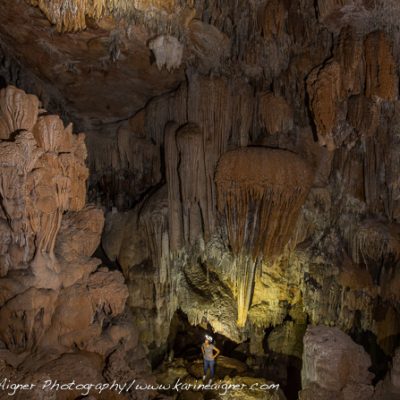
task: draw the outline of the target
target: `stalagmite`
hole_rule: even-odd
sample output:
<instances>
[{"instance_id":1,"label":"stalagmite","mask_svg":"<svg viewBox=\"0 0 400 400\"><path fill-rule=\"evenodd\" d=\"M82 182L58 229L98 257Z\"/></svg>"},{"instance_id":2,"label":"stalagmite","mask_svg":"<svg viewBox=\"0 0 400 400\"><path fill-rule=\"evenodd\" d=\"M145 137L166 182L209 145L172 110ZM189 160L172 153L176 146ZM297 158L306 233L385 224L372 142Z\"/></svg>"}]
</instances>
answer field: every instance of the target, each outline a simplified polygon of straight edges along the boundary
<instances>
[{"instance_id":1,"label":"stalagmite","mask_svg":"<svg viewBox=\"0 0 400 400\"><path fill-rule=\"evenodd\" d=\"M244 325L250 303L255 270L257 261L264 259L271 259L281 254L289 240L291 233L295 226L300 208L304 202L312 183L313 174L308 165L300 158L294 154L287 151L253 147L236 150L225 153L219 161L215 179L218 192L218 209L223 216L226 224L229 242L234 253L239 255L235 269L238 298L239 315L238 324Z\"/></svg>"},{"instance_id":2,"label":"stalagmite","mask_svg":"<svg viewBox=\"0 0 400 400\"><path fill-rule=\"evenodd\" d=\"M170 249L168 224L169 220L168 215L168 198L167 187L163 186L141 205L138 225L138 229L144 229L144 234L149 254L151 258L152 271L149 271L151 279L151 285L154 292L151 300L156 313L155 324L150 326L153 331L154 338L159 345L165 340L168 333L168 327L173 315L177 308L177 290L178 280L177 271L173 268L173 264L170 259Z\"/></svg>"},{"instance_id":3,"label":"stalagmite","mask_svg":"<svg viewBox=\"0 0 400 400\"><path fill-rule=\"evenodd\" d=\"M47 353L43 365L67 352L75 354L79 361L78 349L86 350L98 357L104 356L118 345L119 339L108 335L104 328L106 323L123 312L128 295L123 275L117 271L109 272L107 268L96 271L100 261L91 257L99 244L104 221L103 212L95 207L86 207L86 180L88 176L85 160L87 154L83 134L73 135L71 124L65 128L60 118L41 109L37 98L10 86L0 91L0 206L1 248L7 256L1 269L0 280L1 295L0 308L0 340L2 344L2 354L20 364L27 354L33 359L39 354ZM30 367L28 363L24 365L28 374ZM24 355L18 359L18 354Z\"/></svg>"},{"instance_id":4,"label":"stalagmite","mask_svg":"<svg viewBox=\"0 0 400 400\"><path fill-rule=\"evenodd\" d=\"M78 137L73 137L70 126L65 130L61 120L55 116L38 116L39 111L37 98L11 87L1 91L1 105L2 137L7 139L14 131L18 132L14 140L0 142L0 151L3 155L1 163L1 182L2 205L14 233L14 243L24 252L24 256L13 261L16 265L29 262L34 248L36 257L49 257L48 267L58 270L54 255L55 239L59 230L63 212L69 209L79 210L85 204L85 183L88 173L83 160L85 153L79 154Z\"/></svg>"}]
</instances>

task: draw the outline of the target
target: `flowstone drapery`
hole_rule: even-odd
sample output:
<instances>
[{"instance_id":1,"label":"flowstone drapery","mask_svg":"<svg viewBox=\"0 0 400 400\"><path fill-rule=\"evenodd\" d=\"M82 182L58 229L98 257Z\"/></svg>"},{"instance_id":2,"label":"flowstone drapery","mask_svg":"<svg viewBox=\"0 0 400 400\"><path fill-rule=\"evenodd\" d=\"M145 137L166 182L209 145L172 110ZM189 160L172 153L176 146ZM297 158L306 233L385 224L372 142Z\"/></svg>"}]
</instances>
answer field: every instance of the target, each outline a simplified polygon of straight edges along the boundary
<instances>
[{"instance_id":1,"label":"flowstone drapery","mask_svg":"<svg viewBox=\"0 0 400 400\"><path fill-rule=\"evenodd\" d=\"M282 253L296 224L299 211L304 202L312 183L313 174L309 166L299 157L287 151L253 147L254 148L243 148L225 153L219 161L216 176L216 181L218 193L218 208L225 220L229 242L234 253L238 256L232 275L237 287L238 311L238 325L244 326L250 304L256 264L264 259L270 259Z\"/></svg>"}]
</instances>

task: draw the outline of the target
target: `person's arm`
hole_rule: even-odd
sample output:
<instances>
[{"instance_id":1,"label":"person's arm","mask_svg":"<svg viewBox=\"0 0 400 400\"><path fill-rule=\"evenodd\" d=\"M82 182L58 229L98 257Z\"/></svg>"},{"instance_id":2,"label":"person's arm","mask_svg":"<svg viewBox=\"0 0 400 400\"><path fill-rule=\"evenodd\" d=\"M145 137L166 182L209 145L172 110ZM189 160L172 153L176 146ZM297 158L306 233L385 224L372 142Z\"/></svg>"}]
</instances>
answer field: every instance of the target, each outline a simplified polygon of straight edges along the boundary
<instances>
[{"instance_id":1,"label":"person's arm","mask_svg":"<svg viewBox=\"0 0 400 400\"><path fill-rule=\"evenodd\" d=\"M220 350L214 346L213 351L214 349L215 353L213 357L214 360L220 353Z\"/></svg>"},{"instance_id":2,"label":"person's arm","mask_svg":"<svg viewBox=\"0 0 400 400\"><path fill-rule=\"evenodd\" d=\"M201 350L204 357L204 346L202 343L201 348Z\"/></svg>"}]
</instances>

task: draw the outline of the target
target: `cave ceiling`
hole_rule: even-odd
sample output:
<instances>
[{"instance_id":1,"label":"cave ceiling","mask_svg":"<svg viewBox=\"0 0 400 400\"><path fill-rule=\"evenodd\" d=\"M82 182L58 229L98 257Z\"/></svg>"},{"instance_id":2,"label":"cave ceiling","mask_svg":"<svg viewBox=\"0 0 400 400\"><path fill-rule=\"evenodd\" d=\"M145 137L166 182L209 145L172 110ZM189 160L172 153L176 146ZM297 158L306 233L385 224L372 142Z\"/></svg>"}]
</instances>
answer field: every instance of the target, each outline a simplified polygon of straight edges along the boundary
<instances>
[{"instance_id":1,"label":"cave ceiling","mask_svg":"<svg viewBox=\"0 0 400 400\"><path fill-rule=\"evenodd\" d=\"M25 1L16 0L11 3L5 0L0 2L0 35L3 52L18 61L22 69L34 74L43 84L49 86L53 102L59 102L58 107L82 128L100 123L108 123L128 118L132 113L144 106L148 99L158 94L172 90L185 78L182 68L169 72L165 69L160 71L151 58L151 52L146 44L150 38L146 30L138 25L130 25L125 21L108 16L103 17L96 21L87 16L85 29L74 32L59 32L56 24L52 24L38 7L30 5ZM3 58L3 67L6 62Z\"/></svg>"},{"instance_id":2,"label":"cave ceiling","mask_svg":"<svg viewBox=\"0 0 400 400\"><path fill-rule=\"evenodd\" d=\"M94 127L114 123L131 117L153 97L176 89L185 79L185 68L192 67L206 73L221 73L231 76L243 74L249 79L259 80L261 74L265 86L271 82L257 59L254 63L245 61L254 58L250 52L258 51L250 36L242 35L246 28L246 17L243 6L237 7L228 1L134 0L91 1L83 0L60 1L26 0L0 0L0 41L2 52L2 72L9 75L7 81L39 94L46 107L72 121L82 130L89 130ZM345 23L368 23L368 1L327 1L319 0L316 10L320 21L332 35L337 34ZM304 26L305 21L298 17L290 1L277 1L265 13L272 13L273 21L263 20L261 24L268 25L269 34L280 36L280 21L285 19L285 9L290 9L292 29L293 34L311 38L313 28ZM155 61L152 41L161 34L170 35L176 43L169 43L171 53L182 44L183 55L178 55L174 65L164 68ZM300 0L298 6L299 14L314 7L312 1ZM261 9L264 2L256 0L250 2L253 9ZM33 87L32 73L39 83ZM223 65L218 64L219 59L224 60ZM247 54L242 54L247 45ZM30 74L30 80L23 75ZM278 43L281 48L285 43Z\"/></svg>"}]
</instances>

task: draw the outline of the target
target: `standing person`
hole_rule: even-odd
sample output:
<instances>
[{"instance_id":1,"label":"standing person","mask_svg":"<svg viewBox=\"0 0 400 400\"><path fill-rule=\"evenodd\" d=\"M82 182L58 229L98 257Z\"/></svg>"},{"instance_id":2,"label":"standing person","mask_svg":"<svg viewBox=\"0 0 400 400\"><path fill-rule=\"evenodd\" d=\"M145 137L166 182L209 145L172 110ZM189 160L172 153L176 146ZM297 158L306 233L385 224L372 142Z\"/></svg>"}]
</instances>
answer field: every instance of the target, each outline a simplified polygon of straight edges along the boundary
<instances>
[{"instance_id":1,"label":"standing person","mask_svg":"<svg viewBox=\"0 0 400 400\"><path fill-rule=\"evenodd\" d=\"M215 368L215 361L216 357L220 354L220 350L217 348L212 344L213 340L212 336L206 335L205 340L201 347L202 352L204 361L204 369L203 382L206 378L206 377L208 369L210 369L210 381L214 378Z\"/></svg>"}]
</instances>

